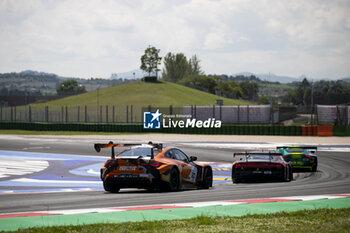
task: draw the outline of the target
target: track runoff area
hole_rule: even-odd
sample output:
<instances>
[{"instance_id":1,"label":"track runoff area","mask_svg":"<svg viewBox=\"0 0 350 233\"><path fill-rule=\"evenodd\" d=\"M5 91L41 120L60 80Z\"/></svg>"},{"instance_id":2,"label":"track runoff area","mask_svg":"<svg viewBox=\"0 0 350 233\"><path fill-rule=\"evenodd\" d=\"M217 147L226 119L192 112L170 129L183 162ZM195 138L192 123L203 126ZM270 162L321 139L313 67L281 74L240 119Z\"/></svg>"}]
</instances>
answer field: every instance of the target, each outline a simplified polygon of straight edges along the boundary
<instances>
[{"instance_id":1,"label":"track runoff area","mask_svg":"<svg viewBox=\"0 0 350 233\"><path fill-rule=\"evenodd\" d=\"M231 199L227 197L213 201L185 202L169 203L138 205L123 205L104 207L64 209L47 209L43 211L32 210L18 212L14 211L0 211L0 230L13 230L38 226L71 225L98 223L111 223L133 221L181 219L203 215L216 216L239 216L258 213L272 213L282 211L292 211L319 208L341 208L350 207L350 192L346 188L343 193L329 191L329 193L321 195L314 193L308 195L276 196L265 198L243 198ZM106 157L50 153L0 150L0 199L5 200L13 195L22 195L26 194L39 195L50 193L62 193L88 191L101 191L96 195L105 195L99 175L100 166L105 162ZM237 151L247 150L273 149L282 144L266 143L217 143L179 142L174 145L190 150L233 150ZM228 186L236 188L231 179L231 170L232 162L215 162L201 161L211 165L213 169L214 189L221 186ZM331 153L337 152L350 153L350 145L335 146L331 145L318 145L319 151ZM186 197L186 191L180 193ZM117 193L114 198L119 198ZM298 174L295 179L299 178Z\"/></svg>"}]
</instances>

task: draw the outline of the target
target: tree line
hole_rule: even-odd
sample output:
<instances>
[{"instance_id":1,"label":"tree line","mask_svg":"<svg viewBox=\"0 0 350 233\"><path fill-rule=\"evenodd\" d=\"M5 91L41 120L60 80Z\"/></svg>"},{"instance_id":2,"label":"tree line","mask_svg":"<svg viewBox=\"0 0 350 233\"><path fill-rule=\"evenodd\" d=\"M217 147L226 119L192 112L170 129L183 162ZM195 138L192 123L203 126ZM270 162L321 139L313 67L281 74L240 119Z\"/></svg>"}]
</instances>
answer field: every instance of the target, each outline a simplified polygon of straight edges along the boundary
<instances>
[{"instance_id":1,"label":"tree line","mask_svg":"<svg viewBox=\"0 0 350 233\"><path fill-rule=\"evenodd\" d=\"M254 101L260 104L270 104L276 97L264 95L258 97L259 85L274 85L275 90L280 84L282 89L286 89L286 84L283 86L278 82L263 81L254 75L248 76L237 75L236 77L224 75L207 75L202 71L199 58L195 54L188 59L183 53L174 53L168 52L164 58L163 63L162 78L167 81L177 83L206 92L230 98L241 98ZM295 82L287 84L289 89L285 95L279 97L279 101L285 104L303 105L320 104L350 104L350 83L342 80L334 81L326 81L322 80L311 84L305 77L301 82ZM152 71L161 71L157 68L161 63L162 58L158 54L160 50L150 46L145 50L145 54L141 58L141 68L151 74Z\"/></svg>"},{"instance_id":2,"label":"tree line","mask_svg":"<svg viewBox=\"0 0 350 233\"><path fill-rule=\"evenodd\" d=\"M303 105L305 106L315 104L333 105L342 104L350 104L350 83L342 80L332 81L328 81L322 80L314 83L310 83L305 77L300 83L297 83L297 87L294 89L289 91L283 98L283 102L292 104L297 105Z\"/></svg>"},{"instance_id":3,"label":"tree line","mask_svg":"<svg viewBox=\"0 0 350 233\"><path fill-rule=\"evenodd\" d=\"M257 83L251 80L245 81L240 80L240 82L224 80L224 77L208 75L205 75L201 67L200 60L197 55L193 55L188 59L184 53L176 53L168 52L163 60L162 79L166 81L177 83L213 94L230 98L241 98L254 101L258 99L258 87ZM153 47L149 46L145 51L141 58L141 64L140 68L149 74L160 71L158 67L161 63L162 57L158 56L160 50Z\"/></svg>"}]
</instances>

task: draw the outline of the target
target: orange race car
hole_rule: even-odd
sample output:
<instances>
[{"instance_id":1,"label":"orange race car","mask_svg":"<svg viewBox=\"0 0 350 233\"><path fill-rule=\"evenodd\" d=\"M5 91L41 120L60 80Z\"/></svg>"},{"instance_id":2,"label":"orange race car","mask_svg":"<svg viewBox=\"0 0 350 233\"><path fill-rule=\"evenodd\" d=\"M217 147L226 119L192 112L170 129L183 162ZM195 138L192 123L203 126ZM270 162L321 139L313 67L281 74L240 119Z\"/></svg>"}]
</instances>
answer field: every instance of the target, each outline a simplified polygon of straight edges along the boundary
<instances>
[{"instance_id":1,"label":"orange race car","mask_svg":"<svg viewBox=\"0 0 350 233\"><path fill-rule=\"evenodd\" d=\"M175 191L180 189L195 188L202 188L207 189L212 186L213 175L212 170L210 165L203 165L196 163L197 157L193 156L189 157L178 148L170 147L163 148L163 144L155 144L151 142L147 144L117 144L110 142L107 144L94 144L95 149L98 153L102 148L111 148L112 152L111 158L106 161L101 168L101 178L105 190L111 192L118 192L122 188L143 188L155 191L166 190ZM116 155L114 149L116 147L131 147Z\"/></svg>"}]
</instances>

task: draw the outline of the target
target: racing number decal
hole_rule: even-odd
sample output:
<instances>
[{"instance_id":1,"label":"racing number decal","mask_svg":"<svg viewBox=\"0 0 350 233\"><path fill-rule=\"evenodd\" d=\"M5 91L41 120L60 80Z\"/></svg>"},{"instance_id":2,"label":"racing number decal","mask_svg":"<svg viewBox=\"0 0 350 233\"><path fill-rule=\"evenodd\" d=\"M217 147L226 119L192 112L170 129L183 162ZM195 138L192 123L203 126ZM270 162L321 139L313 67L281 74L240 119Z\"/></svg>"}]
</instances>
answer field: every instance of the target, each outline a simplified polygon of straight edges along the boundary
<instances>
[{"instance_id":1,"label":"racing number decal","mask_svg":"<svg viewBox=\"0 0 350 233\"><path fill-rule=\"evenodd\" d=\"M196 181L197 173L198 172L196 167L185 163L182 163L180 167L182 167L181 171L180 172L183 180L188 182L193 183Z\"/></svg>"},{"instance_id":2,"label":"racing number decal","mask_svg":"<svg viewBox=\"0 0 350 233\"><path fill-rule=\"evenodd\" d=\"M181 151L177 149L173 150L174 154L174 158L179 161L180 161L181 165L180 166L180 173L183 180L187 182L194 183L195 183L197 175L197 168L191 164L186 154L185 154Z\"/></svg>"},{"instance_id":3,"label":"racing number decal","mask_svg":"<svg viewBox=\"0 0 350 233\"><path fill-rule=\"evenodd\" d=\"M195 182L197 175L198 170L197 167L193 166L192 167L190 175L190 182L193 183Z\"/></svg>"}]
</instances>

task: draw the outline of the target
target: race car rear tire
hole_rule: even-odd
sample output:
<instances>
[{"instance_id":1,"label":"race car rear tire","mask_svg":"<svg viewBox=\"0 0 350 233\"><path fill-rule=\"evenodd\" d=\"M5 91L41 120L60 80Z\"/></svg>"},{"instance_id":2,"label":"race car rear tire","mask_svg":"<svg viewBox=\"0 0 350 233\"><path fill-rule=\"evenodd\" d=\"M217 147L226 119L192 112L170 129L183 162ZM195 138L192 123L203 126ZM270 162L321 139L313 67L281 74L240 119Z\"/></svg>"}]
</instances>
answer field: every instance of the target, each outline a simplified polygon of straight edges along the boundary
<instances>
[{"instance_id":1,"label":"race car rear tire","mask_svg":"<svg viewBox=\"0 0 350 233\"><path fill-rule=\"evenodd\" d=\"M233 166L232 171L232 175L231 176L233 184L234 183L238 183L242 180L235 174L235 169Z\"/></svg>"},{"instance_id":2,"label":"race car rear tire","mask_svg":"<svg viewBox=\"0 0 350 233\"><path fill-rule=\"evenodd\" d=\"M201 187L201 188L206 189L210 189L208 188L212 187L213 178L212 174L212 170L208 167L207 166L204 170L203 181Z\"/></svg>"},{"instance_id":3,"label":"race car rear tire","mask_svg":"<svg viewBox=\"0 0 350 233\"><path fill-rule=\"evenodd\" d=\"M286 170L288 169L283 167L282 166L282 170L281 181L286 182L284 181L288 181L288 175Z\"/></svg>"},{"instance_id":4,"label":"race car rear tire","mask_svg":"<svg viewBox=\"0 0 350 233\"><path fill-rule=\"evenodd\" d=\"M312 172L316 172L317 170L317 159L316 162L314 166L312 168Z\"/></svg>"},{"instance_id":5,"label":"race car rear tire","mask_svg":"<svg viewBox=\"0 0 350 233\"><path fill-rule=\"evenodd\" d=\"M168 187L170 191L177 191L180 187L180 179L178 170L176 168L172 168L169 174L169 180Z\"/></svg>"},{"instance_id":6,"label":"race car rear tire","mask_svg":"<svg viewBox=\"0 0 350 233\"><path fill-rule=\"evenodd\" d=\"M289 181L288 179L289 182L293 180L293 173L292 168L293 167L289 166Z\"/></svg>"},{"instance_id":7,"label":"race car rear tire","mask_svg":"<svg viewBox=\"0 0 350 233\"><path fill-rule=\"evenodd\" d=\"M103 184L104 190L110 192L115 193L119 192L120 188L115 184L111 183L107 181L104 181Z\"/></svg>"}]
</instances>

